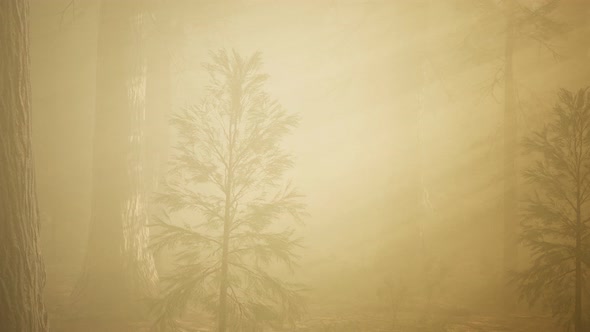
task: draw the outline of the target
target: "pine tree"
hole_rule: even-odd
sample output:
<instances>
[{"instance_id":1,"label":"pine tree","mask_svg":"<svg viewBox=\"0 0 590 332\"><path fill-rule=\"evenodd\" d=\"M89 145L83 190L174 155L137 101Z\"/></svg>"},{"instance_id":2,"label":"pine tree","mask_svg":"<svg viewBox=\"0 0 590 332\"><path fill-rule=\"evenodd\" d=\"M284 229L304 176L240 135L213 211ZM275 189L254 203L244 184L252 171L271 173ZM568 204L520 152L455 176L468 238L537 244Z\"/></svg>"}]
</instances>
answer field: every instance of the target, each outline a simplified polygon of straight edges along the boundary
<instances>
[{"instance_id":1,"label":"pine tree","mask_svg":"<svg viewBox=\"0 0 590 332\"><path fill-rule=\"evenodd\" d=\"M299 221L306 214L299 195L290 185L282 186L283 173L293 165L293 160L280 146L281 139L297 125L298 117L289 114L262 89L268 76L259 71L262 64L260 53L244 58L237 53L222 50L212 54L212 61L205 66L210 78L207 94L201 104L187 108L172 118L179 137L165 189L158 199L167 209L165 216L155 221L160 230L153 245L155 250L172 247L177 249L178 267L165 282L165 291L157 306L159 314L157 326L164 327L175 324L175 318L193 304L199 304L217 316L217 332L237 331L258 326L290 321L300 316L303 308L301 287L271 275L267 268L277 262L293 268L296 257L295 250L301 245L292 228L282 228L276 223L289 216ZM182 226L178 225L179 220L185 220Z\"/></svg>"},{"instance_id":2,"label":"pine tree","mask_svg":"<svg viewBox=\"0 0 590 332\"><path fill-rule=\"evenodd\" d=\"M527 202L523 223L522 243L533 252L533 264L527 269L514 275L522 299L527 300L532 306L541 299L546 299L555 315L566 325L575 327L576 332L583 331L583 311L582 302L584 282L588 276L590 252L589 240L590 230L588 209L590 202L590 94L587 88L575 93L561 89L551 122L525 140L524 149L536 158L536 163L525 171L524 176L536 191Z\"/></svg>"},{"instance_id":3,"label":"pine tree","mask_svg":"<svg viewBox=\"0 0 590 332\"><path fill-rule=\"evenodd\" d=\"M495 92L498 85L503 82L503 115L502 119L503 139L503 172L504 179L503 202L503 269L504 278L508 277L512 271L518 267L518 199L519 195L518 180L518 157L517 144L519 135L517 99L518 95L517 81L515 73L515 59L520 41L531 40L544 48L557 58L559 55L551 45L551 40L556 36L564 32L564 26L550 17L559 5L559 0L549 0L534 6L519 0L480 0L465 2L470 6L476 6L478 12L476 25L470 27L470 31L465 43L472 48L473 60L478 64L485 62L493 62L497 67L490 84L484 87L484 91L496 99ZM504 300L504 306L508 311L511 306L511 289L505 289Z\"/></svg>"}]
</instances>

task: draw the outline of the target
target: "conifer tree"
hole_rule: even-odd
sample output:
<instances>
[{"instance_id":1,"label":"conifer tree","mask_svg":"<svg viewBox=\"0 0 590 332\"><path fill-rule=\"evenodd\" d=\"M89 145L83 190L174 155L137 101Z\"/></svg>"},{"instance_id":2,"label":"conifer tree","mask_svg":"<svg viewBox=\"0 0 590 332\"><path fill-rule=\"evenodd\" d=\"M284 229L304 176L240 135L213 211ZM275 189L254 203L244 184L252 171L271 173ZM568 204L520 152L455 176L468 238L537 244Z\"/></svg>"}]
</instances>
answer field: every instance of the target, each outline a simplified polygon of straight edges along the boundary
<instances>
[{"instance_id":1,"label":"conifer tree","mask_svg":"<svg viewBox=\"0 0 590 332\"><path fill-rule=\"evenodd\" d=\"M165 282L165 292L157 303L158 315L157 326L180 328L175 322L177 317L193 303L208 310L217 317L217 332L241 331L246 328L283 322L297 318L303 310L301 289L298 285L286 282L270 274L267 268L277 261L293 268L296 259L295 250L301 245L291 228L281 228L277 223L287 216L300 220L305 214L300 195L289 185L283 186L282 179L285 171L293 165L292 157L281 148L280 140L298 124L298 117L289 114L262 89L268 76L260 72L262 61L259 52L245 59L236 52L221 51L212 53L212 61L204 66L210 78L206 96L199 105L188 107L172 118L179 138L172 160L167 183L158 199L167 209L165 216L154 221L160 230L153 244L155 250L170 247L177 248L178 267Z\"/></svg>"},{"instance_id":2,"label":"conifer tree","mask_svg":"<svg viewBox=\"0 0 590 332\"><path fill-rule=\"evenodd\" d=\"M535 190L534 196L528 199L523 222L522 243L533 252L533 264L528 268L514 276L522 299L526 300L532 305L541 299L545 299L555 315L566 325L575 327L576 332L583 331L583 313L589 310L582 307L584 280L587 280L590 254L590 214L588 209L590 205L590 94L586 88L574 93L562 89L559 93L559 101L555 107L552 120L542 129L525 140L524 149L536 157L536 163L525 171L525 177Z\"/></svg>"}]
</instances>

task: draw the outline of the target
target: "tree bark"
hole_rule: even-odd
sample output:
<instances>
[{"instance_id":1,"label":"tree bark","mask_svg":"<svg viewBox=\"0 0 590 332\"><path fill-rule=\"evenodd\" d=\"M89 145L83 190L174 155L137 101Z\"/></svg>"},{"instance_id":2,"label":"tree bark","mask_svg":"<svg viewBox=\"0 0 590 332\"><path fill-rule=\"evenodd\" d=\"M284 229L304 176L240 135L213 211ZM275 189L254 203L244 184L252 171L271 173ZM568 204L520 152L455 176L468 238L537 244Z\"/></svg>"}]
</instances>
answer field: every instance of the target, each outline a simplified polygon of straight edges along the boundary
<instances>
[{"instance_id":1,"label":"tree bark","mask_svg":"<svg viewBox=\"0 0 590 332\"><path fill-rule=\"evenodd\" d=\"M42 294L45 281L45 272L39 249L39 236L40 228L36 194L31 137L32 124L29 57L29 5L27 0L1 0L0 5L0 324L3 332L35 332L48 331L47 317Z\"/></svg>"},{"instance_id":2,"label":"tree bark","mask_svg":"<svg viewBox=\"0 0 590 332\"><path fill-rule=\"evenodd\" d=\"M146 62L143 52L143 18L140 0L103 0L101 5L98 46L97 87L93 159L93 178L91 220L84 270L77 291L83 307L95 311L126 315L136 311L138 298L155 295L157 278L153 257L148 248L149 234L147 224L146 201L142 171L143 151L143 129L145 117Z\"/></svg>"}]
</instances>

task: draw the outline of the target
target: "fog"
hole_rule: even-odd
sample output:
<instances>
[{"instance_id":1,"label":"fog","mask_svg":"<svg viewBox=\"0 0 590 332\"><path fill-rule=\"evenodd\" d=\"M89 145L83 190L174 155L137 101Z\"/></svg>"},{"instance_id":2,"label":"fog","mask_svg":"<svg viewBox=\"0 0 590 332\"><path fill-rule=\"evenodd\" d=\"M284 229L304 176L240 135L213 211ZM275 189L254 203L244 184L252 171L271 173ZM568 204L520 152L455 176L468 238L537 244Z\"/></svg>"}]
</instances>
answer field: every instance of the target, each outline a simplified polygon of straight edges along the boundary
<instances>
[{"instance_id":1,"label":"fog","mask_svg":"<svg viewBox=\"0 0 590 332\"><path fill-rule=\"evenodd\" d=\"M590 325L588 269L590 264L585 186L585 144L590 138L584 130L590 107L590 69L590 2L579 0L446 0L198 1L176 0L30 0L29 23L32 141L40 225L40 250L46 273L44 300L51 331L180 331L180 325L196 331L586 331ZM290 182L300 195L262 203ZM276 101L285 113L300 118L294 126L264 98ZM254 155L241 173L241 153ZM550 233L559 221L577 225ZM578 171L571 182L568 177L569 159ZM252 256L230 256L254 248ZM292 156L292 163L280 161L282 153ZM200 266L198 271L181 274L184 268ZM536 140L545 127L550 138ZM291 229L297 243L281 231ZM565 246L563 255L550 245ZM186 191L199 191L203 196L189 196ZM252 191L241 197L240 186Z\"/></svg>"}]
</instances>

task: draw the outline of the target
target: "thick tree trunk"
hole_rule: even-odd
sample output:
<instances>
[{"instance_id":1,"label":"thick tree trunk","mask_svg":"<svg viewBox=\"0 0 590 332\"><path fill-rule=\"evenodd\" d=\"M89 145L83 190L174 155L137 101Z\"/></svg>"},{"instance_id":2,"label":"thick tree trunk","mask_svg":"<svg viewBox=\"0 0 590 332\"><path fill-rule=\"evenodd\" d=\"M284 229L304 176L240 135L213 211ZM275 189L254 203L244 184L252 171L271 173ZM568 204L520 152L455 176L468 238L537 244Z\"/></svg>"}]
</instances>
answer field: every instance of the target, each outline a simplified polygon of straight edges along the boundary
<instances>
[{"instance_id":1,"label":"thick tree trunk","mask_svg":"<svg viewBox=\"0 0 590 332\"><path fill-rule=\"evenodd\" d=\"M149 191L156 191L159 187L168 156L169 132L169 116L172 110L171 67L171 51L174 44L170 41L178 35L173 30L172 20L164 8L170 4L160 0L156 0L151 2L156 11L155 15L156 23L152 35L147 58L146 115L145 137L146 153L146 162L145 177L147 182L146 187Z\"/></svg>"},{"instance_id":2,"label":"thick tree trunk","mask_svg":"<svg viewBox=\"0 0 590 332\"><path fill-rule=\"evenodd\" d=\"M147 63L146 110L145 143L146 148L145 169L146 189L149 198L148 211L149 216L157 214L163 210L162 206L152 199L154 193L158 192L161 184L167 161L169 146L169 116L172 110L171 67L171 56L172 44L170 40L175 37L172 32L171 15L167 15L166 6L170 4L160 0L151 1L156 22L151 33L148 50ZM165 268L162 252L154 254L155 265L159 269Z\"/></svg>"},{"instance_id":3,"label":"thick tree trunk","mask_svg":"<svg viewBox=\"0 0 590 332\"><path fill-rule=\"evenodd\" d=\"M44 268L39 250L39 219L35 189L35 182L31 138L31 101L29 69L29 6L27 0L1 0L0 5L0 323L2 332L39 332L48 330L47 318L42 299L42 295L45 278Z\"/></svg>"},{"instance_id":4,"label":"thick tree trunk","mask_svg":"<svg viewBox=\"0 0 590 332\"><path fill-rule=\"evenodd\" d=\"M138 307L138 298L155 295L157 276L152 255L148 248L149 234L147 226L146 199L143 186L144 180L142 172L143 125L145 118L146 67L142 49L143 43L141 0L103 0L101 6L98 47L97 85L93 161L93 181L90 229L84 269L78 288L78 295L84 307L102 312L126 314Z\"/></svg>"},{"instance_id":5,"label":"thick tree trunk","mask_svg":"<svg viewBox=\"0 0 590 332\"><path fill-rule=\"evenodd\" d=\"M503 123L504 130L503 134L504 138L503 146L504 154L504 191L503 195L504 217L503 224L504 228L503 241L503 257L504 277L508 279L509 273L517 267L518 241L517 233L518 229L517 206L518 199L517 194L517 179L516 154L518 142L517 141L517 113L515 107L515 92L513 70L514 37L513 16L510 8L508 8L505 42L505 55L504 72L505 76L504 107Z\"/></svg>"}]
</instances>

